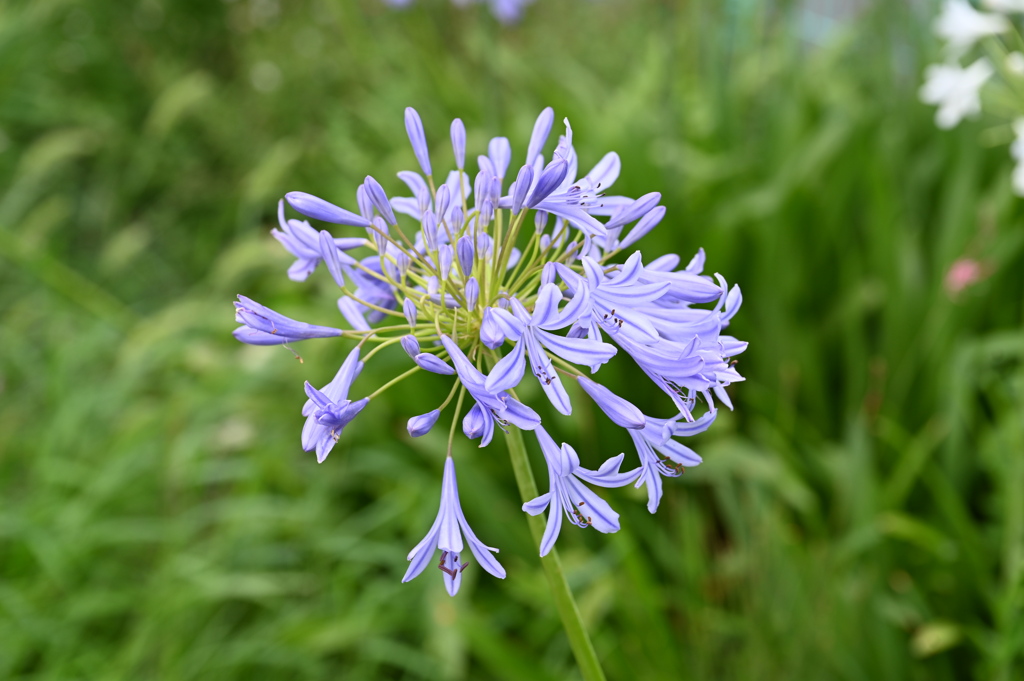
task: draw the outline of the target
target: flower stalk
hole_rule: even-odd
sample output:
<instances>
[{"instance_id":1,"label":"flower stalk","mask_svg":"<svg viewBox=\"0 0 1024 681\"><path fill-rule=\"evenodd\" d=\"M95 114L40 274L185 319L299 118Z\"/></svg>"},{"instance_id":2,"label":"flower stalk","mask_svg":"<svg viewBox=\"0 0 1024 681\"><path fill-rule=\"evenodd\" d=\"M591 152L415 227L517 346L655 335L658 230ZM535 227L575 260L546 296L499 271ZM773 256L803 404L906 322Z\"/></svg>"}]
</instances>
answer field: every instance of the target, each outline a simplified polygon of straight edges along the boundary
<instances>
[{"instance_id":1,"label":"flower stalk","mask_svg":"<svg viewBox=\"0 0 1024 681\"><path fill-rule=\"evenodd\" d=\"M605 681L605 676L588 632L567 580L557 549L553 549L540 559L559 615L581 674L585 681ZM520 495L524 503L538 497L538 489L527 454L522 434L519 429L509 429L506 440L513 469ZM545 531L545 521L539 516L527 515L527 521L534 540L540 543Z\"/></svg>"}]
</instances>

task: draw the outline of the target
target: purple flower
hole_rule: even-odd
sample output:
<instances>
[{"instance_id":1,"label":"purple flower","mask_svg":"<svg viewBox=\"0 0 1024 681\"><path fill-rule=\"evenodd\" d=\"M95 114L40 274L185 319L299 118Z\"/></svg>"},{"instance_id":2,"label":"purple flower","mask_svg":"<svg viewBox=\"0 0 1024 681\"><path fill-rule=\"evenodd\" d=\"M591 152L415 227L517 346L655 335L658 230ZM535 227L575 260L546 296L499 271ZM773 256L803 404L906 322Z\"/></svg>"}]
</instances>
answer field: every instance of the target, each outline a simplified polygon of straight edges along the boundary
<instances>
[{"instance_id":1,"label":"purple flower","mask_svg":"<svg viewBox=\"0 0 1024 681\"><path fill-rule=\"evenodd\" d=\"M534 411L503 391L488 390L485 385L486 378L469 360L462 351L447 335L441 337L441 341L453 361L461 383L476 403L464 421L464 433L471 438L482 437L481 448L490 443L493 432L493 421L503 428L510 424L524 430L532 430L539 426L540 418Z\"/></svg>"},{"instance_id":2,"label":"purple flower","mask_svg":"<svg viewBox=\"0 0 1024 681\"><path fill-rule=\"evenodd\" d=\"M316 451L318 463L322 463L327 457L345 427L368 403L367 397L354 402L347 399L351 384L363 369L363 363L359 359L360 353L358 345L347 357L334 378L319 391L306 382L305 389L308 399L302 410L302 415L307 417L302 433L301 443L304 451Z\"/></svg>"},{"instance_id":3,"label":"purple flower","mask_svg":"<svg viewBox=\"0 0 1024 681\"><path fill-rule=\"evenodd\" d=\"M340 336L344 332L340 329L313 325L297 321L280 314L244 296L238 295L239 302L234 303L236 310L235 321L243 325L232 333L238 341L253 345L279 345L307 339Z\"/></svg>"},{"instance_id":4,"label":"purple flower","mask_svg":"<svg viewBox=\"0 0 1024 681\"><path fill-rule=\"evenodd\" d=\"M619 530L618 514L602 499L586 486L583 481L603 487L620 487L636 479L637 471L622 473L618 470L623 458L622 453L606 461L597 472L581 468L578 456L572 447L564 443L559 447L542 427L537 427L535 431L547 464L550 483L550 491L524 504L522 509L531 515L537 515L550 507L546 528L540 546L540 556L545 556L553 547L561 528L563 514L573 524L579 527L592 527L602 533L611 533Z\"/></svg>"},{"instance_id":5,"label":"purple flower","mask_svg":"<svg viewBox=\"0 0 1024 681\"><path fill-rule=\"evenodd\" d=\"M635 487L647 486L648 496L648 510L652 513L656 512L663 493L661 477L679 477L686 466L696 466L702 462L702 458L690 448L671 438L678 436L689 436L706 430L714 422L718 411L711 410L692 423L680 422L676 419L658 419L647 417L647 425L642 429L628 431L636 447L640 459L641 467Z\"/></svg>"},{"instance_id":6,"label":"purple flower","mask_svg":"<svg viewBox=\"0 0 1024 681\"><path fill-rule=\"evenodd\" d=\"M659 339L658 332L640 306L663 297L671 286L667 283L641 284L640 277L643 271L641 256L637 251L624 263L616 277L607 277L601 265L587 256L581 261L586 276L581 276L564 265L558 263L555 267L571 292L584 287L588 293L589 306L580 314L574 330L581 330L592 340L601 339L601 329L616 341L621 336L642 344L656 343ZM569 335L584 335L571 331Z\"/></svg>"},{"instance_id":7,"label":"purple flower","mask_svg":"<svg viewBox=\"0 0 1024 681\"><path fill-rule=\"evenodd\" d=\"M629 429L643 429L647 423L644 415L633 404L618 396L605 387L583 376L579 376L577 380L580 385L610 419L619 426Z\"/></svg>"},{"instance_id":8,"label":"purple flower","mask_svg":"<svg viewBox=\"0 0 1024 681\"><path fill-rule=\"evenodd\" d=\"M563 294L554 283L541 287L533 313L529 313L516 298L512 300L513 313L496 308L493 312L506 337L517 342L513 350L496 364L487 380L487 389L494 391L506 390L518 385L525 371L524 348L529 357L531 369L548 398L558 411L566 415L572 414L568 396L546 350L572 363L594 366L607 362L617 352L613 346L598 341L560 336L549 332L572 325L587 304L586 292L581 290L563 310L559 311L558 306Z\"/></svg>"},{"instance_id":9,"label":"purple flower","mask_svg":"<svg viewBox=\"0 0 1024 681\"><path fill-rule=\"evenodd\" d=\"M290 253L296 257L295 262L288 269L288 278L294 282L304 282L309 274L314 270L321 259L319 252L319 242L315 231L306 220L285 220L285 201L278 201L278 219L281 229L271 229L270 233Z\"/></svg>"},{"instance_id":10,"label":"purple flower","mask_svg":"<svg viewBox=\"0 0 1024 681\"><path fill-rule=\"evenodd\" d=\"M308 217L337 224L364 227L369 227L368 219L350 212L315 196L302 192L289 192L285 197L289 204L297 211Z\"/></svg>"},{"instance_id":11,"label":"purple flower","mask_svg":"<svg viewBox=\"0 0 1024 681\"><path fill-rule=\"evenodd\" d=\"M278 214L280 229L272 229L271 234L284 246L287 251L296 257L296 261L292 264L288 271L289 278L294 281L304 281L315 270L321 259L318 232L311 227L308 221L286 220L284 212L284 201L279 201ZM351 240L342 240L338 239L337 248L354 248L365 244L365 240L361 239ZM353 241L360 242L349 245Z\"/></svg>"},{"instance_id":12,"label":"purple flower","mask_svg":"<svg viewBox=\"0 0 1024 681\"><path fill-rule=\"evenodd\" d=\"M421 542L414 547L407 557L410 564L402 580L403 583L411 581L425 569L437 550L442 551L437 567L443 574L444 583L449 595L454 596L461 586L462 573L469 563L462 563L460 557L464 549L463 536L477 562L489 573L503 580L506 575L505 570L491 554L497 553L498 549L487 546L480 541L470 527L460 506L453 458L447 457L445 462L440 505L434 522Z\"/></svg>"},{"instance_id":13,"label":"purple flower","mask_svg":"<svg viewBox=\"0 0 1024 681\"><path fill-rule=\"evenodd\" d=\"M662 481L701 459L677 439L703 430L714 420L718 403L733 408L727 387L742 380L734 358L746 349L746 343L726 334L743 301L739 288L704 272L706 257L702 249L685 265L676 253L649 259L626 249L663 221L666 211L656 190L635 198L608 194L623 169L619 154L609 151L583 176L570 122L545 156L555 112L545 108L535 121L523 164L511 165L515 155L507 137L492 137L484 153L473 153L478 168L466 169L466 127L456 118L450 129L455 168L434 174L422 120L412 108L405 110L405 126L419 169L396 174L411 195L390 197L371 174L355 190L358 214L303 192L289 192L285 200L307 217L357 228L337 237L302 220L285 220L282 202L275 236L295 258L288 276L301 282L323 262L341 292L336 304L349 330L300 323L241 296L236 304L237 339L250 344L282 344L308 338L339 336L358 342L332 381L319 389L306 382L302 446L323 461L343 431L370 400L420 370L452 378L451 392L439 406L407 420L409 436L419 437L431 431L448 408L452 438L460 421L463 434L487 447L498 430L535 430L547 464L551 490L523 506L531 514L549 511L541 553L550 552L564 519L605 532L618 530L618 516L588 485L612 487L633 483L647 487L649 509L654 512L663 496ZM572 407L562 374L571 377L612 421L629 432L640 460L637 469L620 473L624 454L608 459L597 471L584 468L570 445L558 446L541 426L541 417L514 392L529 367L555 411L570 416ZM425 539L411 554L407 580L420 573L438 548L448 591L454 594L461 580L463 533L485 568L502 577L505 573L470 531L459 508L453 465L448 459L439 516ZM667 394L675 410L665 420L646 417L636 406L580 372L577 366L596 371L618 354L639 367L640 389L654 385ZM416 365L360 400L349 400L348 393L365 360L384 352L405 352ZM487 0L506 17L518 13L521 0ZM418 390L407 390L401 401L416 402ZM703 416L696 412L699 402L707 407Z\"/></svg>"}]
</instances>

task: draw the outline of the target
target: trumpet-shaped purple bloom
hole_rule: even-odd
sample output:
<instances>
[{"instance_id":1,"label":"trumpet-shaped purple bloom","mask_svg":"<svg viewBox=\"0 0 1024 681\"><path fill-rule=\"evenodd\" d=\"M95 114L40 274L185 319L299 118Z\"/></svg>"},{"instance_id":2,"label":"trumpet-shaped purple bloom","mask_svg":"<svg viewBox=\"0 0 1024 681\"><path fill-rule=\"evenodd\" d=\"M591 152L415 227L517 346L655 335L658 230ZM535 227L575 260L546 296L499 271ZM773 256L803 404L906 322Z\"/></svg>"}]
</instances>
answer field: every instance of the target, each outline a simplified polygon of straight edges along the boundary
<instances>
[{"instance_id":1,"label":"trumpet-shaped purple bloom","mask_svg":"<svg viewBox=\"0 0 1024 681\"><path fill-rule=\"evenodd\" d=\"M641 468L635 487L646 486L648 494L648 510L652 513L656 512L663 494L662 477L677 477L681 475L685 467L699 465L703 459L690 448L671 438L679 436L689 436L706 430L716 418L717 411L712 410L693 422L680 422L676 419L658 419L647 417L647 425L642 429L628 431L640 456Z\"/></svg>"},{"instance_id":2,"label":"trumpet-shaped purple bloom","mask_svg":"<svg viewBox=\"0 0 1024 681\"><path fill-rule=\"evenodd\" d=\"M347 399L351 384L363 369L363 363L359 360L360 352L358 345L348 356L333 379L319 391L306 382L305 389L308 399L302 410L302 415L308 417L302 432L302 446L305 451L316 451L317 461L322 464L339 438L344 428L368 404L368 399L364 398L354 402Z\"/></svg>"},{"instance_id":3,"label":"trumpet-shaped purple bloom","mask_svg":"<svg viewBox=\"0 0 1024 681\"><path fill-rule=\"evenodd\" d=\"M670 274L660 269L645 268L637 251L612 276L596 261L586 256L582 258L583 276L562 264L555 265L569 291L587 290L591 302L570 331L569 336L585 336L593 340L600 339L604 332L631 356L656 385L669 395L686 418L690 418L694 392L714 391L728 405L728 398L722 388L743 378L728 364L729 353L737 354L746 348L744 344L727 337L720 341L719 332L742 302L739 288L729 291L723 280L714 286L690 270ZM720 304L712 311L689 308L690 302L712 300L712 292ZM720 314L723 302L727 304L727 312ZM672 274L687 278L665 279Z\"/></svg>"},{"instance_id":4,"label":"trumpet-shaped purple bloom","mask_svg":"<svg viewBox=\"0 0 1024 681\"><path fill-rule=\"evenodd\" d=\"M486 386L489 390L506 390L518 385L525 372L524 348L529 357L531 369L551 402L558 411L566 415L572 414L568 396L546 350L572 363L593 366L598 366L608 361L617 352L613 346L594 340L559 336L549 332L574 324L587 304L587 292L581 289L570 303L560 311L558 306L563 294L555 284L548 284L541 287L533 313L528 312L517 299L511 300L513 313L500 309L494 309L497 323L503 327L504 336L516 342L514 350L499 361L487 379Z\"/></svg>"},{"instance_id":5,"label":"trumpet-shaped purple bloom","mask_svg":"<svg viewBox=\"0 0 1024 681\"><path fill-rule=\"evenodd\" d=\"M284 200L278 204L278 218L281 229L272 229L271 234L297 259L288 270L288 277L294 281L304 281L315 269L322 259L318 233L307 221L293 220L286 220L284 212ZM366 240L362 238L340 238L331 240L337 249L348 250L366 245Z\"/></svg>"},{"instance_id":6,"label":"trumpet-shaped purple bloom","mask_svg":"<svg viewBox=\"0 0 1024 681\"><path fill-rule=\"evenodd\" d=\"M417 372L425 379L443 376L454 385L442 403L422 404L420 390L407 390L401 398L413 407L405 427L412 438L426 435L446 415L451 423L442 429L453 438L461 421L463 435L487 447L498 430L534 430L549 472L550 491L522 506L531 515L549 511L540 554L551 551L564 519L608 533L619 529L618 514L588 486L645 485L652 513L662 499L662 480L700 462L699 456L676 439L708 428L720 403L733 408L727 387L742 380L734 359L747 345L726 332L743 298L720 274L706 275L703 249L683 267L679 255L667 254L644 262L641 253L625 250L663 221L666 211L656 190L635 198L608 194L623 168L617 153L608 152L583 176L569 121L551 151L545 152L555 119L553 109L544 109L536 119L525 156L516 156L507 137L491 137L484 153L467 154L466 129L458 118L449 127L455 168L430 158L427 131L419 112L405 110L405 127L416 164L392 178L369 174L354 190L358 214L313 195L292 191L284 198L296 211L312 219L347 226L349 234L318 231L306 220L288 219L279 203L279 228L272 233L295 258L288 277L303 282L322 262L341 292L336 304L348 330L297 322L242 296L236 304L237 339L250 344L273 345L311 338L342 336L356 343L334 378L320 389L307 382L302 447L324 461L346 427L374 397ZM625 454L613 457L593 471L568 443L558 446L541 424L541 416L521 400L533 386L519 386L529 367L554 411L571 416L572 406L563 375L572 377L592 401L633 439L640 463L634 470L620 471ZM439 549L439 565L449 593L454 594L461 583L463 535L485 570L505 576L489 550L471 533L460 508L451 453L459 450L449 441L439 514L426 538L412 551L406 581L420 573ZM595 372L618 355L627 355L649 379L669 396L676 411L667 419L647 418L635 405L577 370L584 366ZM407 353L406 371L360 400L349 400L350 388L364 364L381 350ZM519 7L520 0L490 0L494 6ZM400 181L411 195L394 195ZM477 169L465 167L475 157Z\"/></svg>"},{"instance_id":7,"label":"trumpet-shaped purple bloom","mask_svg":"<svg viewBox=\"0 0 1024 681\"><path fill-rule=\"evenodd\" d=\"M454 596L460 588L463 572L469 564L462 563L460 557L464 549L463 536L477 562L489 573L503 580L507 573L491 553L497 553L498 549L487 546L480 541L470 527L460 505L454 463L451 457L447 457L445 462L440 505L435 521L423 539L408 555L409 566L402 580L408 582L418 576L432 560L436 550L442 551L437 567L443 574L444 583L449 595Z\"/></svg>"},{"instance_id":8,"label":"trumpet-shaped purple bloom","mask_svg":"<svg viewBox=\"0 0 1024 681\"><path fill-rule=\"evenodd\" d=\"M550 507L546 528L540 546L540 556L545 556L552 549L560 531L563 514L573 524L579 527L592 527L602 533L611 533L619 530L618 514L602 499L585 485L584 481L603 487L619 487L634 481L638 471L620 473L619 468L623 459L622 453L608 460L596 472L580 466L579 457L571 446L564 443L559 447L545 430L538 426L535 431L547 464L550 486L550 491L524 504L522 509L531 515L538 515Z\"/></svg>"},{"instance_id":9,"label":"trumpet-shaped purple bloom","mask_svg":"<svg viewBox=\"0 0 1024 681\"><path fill-rule=\"evenodd\" d=\"M236 321L244 326L235 330L233 335L241 342L253 345L279 345L312 338L322 338L342 335L343 331L335 328L313 325L297 321L280 314L244 296L238 295L239 302L234 303L236 310Z\"/></svg>"},{"instance_id":10,"label":"trumpet-shaped purple bloom","mask_svg":"<svg viewBox=\"0 0 1024 681\"><path fill-rule=\"evenodd\" d=\"M369 227L369 219L339 207L320 198L303 192L289 192L285 197L289 204L297 211L308 217L337 224L361 227Z\"/></svg>"},{"instance_id":11,"label":"trumpet-shaped purple bloom","mask_svg":"<svg viewBox=\"0 0 1024 681\"><path fill-rule=\"evenodd\" d=\"M698 465L702 460L698 454L672 438L693 435L706 431L717 417L717 411L712 409L693 422L679 421L682 414L672 419L659 419L645 416L631 403L585 377L579 377L579 384L595 401L604 413L616 424L628 429L640 459L641 467L633 472L637 487L646 486L648 493L648 509L652 514L656 511L663 493L661 477L677 477L682 474L684 467Z\"/></svg>"},{"instance_id":12,"label":"trumpet-shaped purple bloom","mask_svg":"<svg viewBox=\"0 0 1024 681\"><path fill-rule=\"evenodd\" d=\"M646 425L646 419L640 410L626 400L616 395L605 387L583 376L579 376L577 380L579 384L613 422L621 427L629 429L643 429Z\"/></svg>"},{"instance_id":13,"label":"trumpet-shaped purple bloom","mask_svg":"<svg viewBox=\"0 0 1024 681\"><path fill-rule=\"evenodd\" d=\"M560 263L556 264L557 271L570 291L587 290L589 306L581 312L569 336L585 336L593 340L600 340L602 330L617 342L621 336L641 344L656 344L660 338L655 327L643 312L641 306L664 297L668 290L669 284L641 284L639 280L643 269L641 256L639 252L633 254L622 267L617 277L607 277L602 266L588 256L582 259L585 276L580 275L567 266Z\"/></svg>"},{"instance_id":14,"label":"trumpet-shaped purple bloom","mask_svg":"<svg viewBox=\"0 0 1024 681\"><path fill-rule=\"evenodd\" d=\"M489 390L486 386L486 377L469 360L458 346L447 336L442 336L441 341L453 361L460 380L466 390L475 401L475 405L467 415L463 423L465 434L472 439L482 438L481 447L487 446L492 438L495 422L503 429L510 424L524 430L532 430L540 425L540 417L531 409L501 390Z\"/></svg>"}]
</instances>

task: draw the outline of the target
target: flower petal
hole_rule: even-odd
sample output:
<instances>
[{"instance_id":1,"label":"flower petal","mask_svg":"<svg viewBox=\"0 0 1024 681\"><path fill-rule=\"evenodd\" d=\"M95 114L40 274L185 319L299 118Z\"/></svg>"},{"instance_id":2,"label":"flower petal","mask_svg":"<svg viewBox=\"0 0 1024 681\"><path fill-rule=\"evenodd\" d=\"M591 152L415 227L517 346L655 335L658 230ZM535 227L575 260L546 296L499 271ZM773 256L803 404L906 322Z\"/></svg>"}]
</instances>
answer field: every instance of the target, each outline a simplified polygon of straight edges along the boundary
<instances>
[{"instance_id":1,"label":"flower petal","mask_svg":"<svg viewBox=\"0 0 1024 681\"><path fill-rule=\"evenodd\" d=\"M615 423L623 428L640 429L646 425L645 417L635 405L616 395L606 387L595 382L584 376L580 376L576 379L584 390L598 405L605 414Z\"/></svg>"},{"instance_id":2,"label":"flower petal","mask_svg":"<svg viewBox=\"0 0 1024 681\"><path fill-rule=\"evenodd\" d=\"M580 338L565 337L535 329L534 334L542 345L554 354L571 363L581 365L590 366L603 364L609 361L618 352L614 346L607 343Z\"/></svg>"},{"instance_id":3,"label":"flower petal","mask_svg":"<svg viewBox=\"0 0 1024 681\"><path fill-rule=\"evenodd\" d=\"M551 492L547 492L523 504L522 510L530 515L536 516L543 512L550 504L551 496L552 496Z\"/></svg>"},{"instance_id":4,"label":"flower petal","mask_svg":"<svg viewBox=\"0 0 1024 681\"><path fill-rule=\"evenodd\" d=\"M539 555L542 557L546 556L554 546L560 532L563 514L558 508L552 506L549 512L544 534L543 534L539 549Z\"/></svg>"},{"instance_id":5,"label":"flower petal","mask_svg":"<svg viewBox=\"0 0 1024 681\"><path fill-rule=\"evenodd\" d=\"M500 392L517 386L521 381L525 372L524 342L516 343L511 352L502 357L495 365L486 379L485 388L492 392Z\"/></svg>"}]
</instances>

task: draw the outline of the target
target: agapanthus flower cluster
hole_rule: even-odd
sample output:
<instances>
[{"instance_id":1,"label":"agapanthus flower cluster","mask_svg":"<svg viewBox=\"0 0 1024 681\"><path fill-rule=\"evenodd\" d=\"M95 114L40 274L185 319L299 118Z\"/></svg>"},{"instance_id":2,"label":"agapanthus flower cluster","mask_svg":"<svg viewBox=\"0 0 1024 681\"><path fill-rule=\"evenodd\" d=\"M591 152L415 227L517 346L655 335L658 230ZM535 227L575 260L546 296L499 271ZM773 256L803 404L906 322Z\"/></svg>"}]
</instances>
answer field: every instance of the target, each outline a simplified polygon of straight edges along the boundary
<instances>
[{"instance_id":1,"label":"agapanthus flower cluster","mask_svg":"<svg viewBox=\"0 0 1024 681\"><path fill-rule=\"evenodd\" d=\"M423 540L409 554L408 582L434 561L450 594L458 591L468 549L482 569L500 578L506 575L490 547L477 538L460 506L451 439L459 423L465 436L487 447L498 430L532 431L547 464L549 491L523 505L525 513L549 515L539 553L551 551L564 520L605 533L619 530L618 514L591 487L643 486L652 514L661 501L663 478L675 478L702 458L678 440L704 431L714 422L719 404L732 408L725 387L741 379L732 360L747 344L722 333L741 305L741 292L719 276L703 275L705 255L702 249L682 268L680 256L670 254L647 260L633 246L660 223L666 212L656 191L635 199L606 194L621 172L619 156L611 151L581 177L569 120L550 157L543 153L555 119L550 107L538 116L526 152L515 165L509 139L495 137L477 159L475 175L467 171L466 131L460 119L450 125L455 169L436 175L420 117L411 107L405 114L406 129L421 170L397 173L411 196L392 196L370 175L355 191L353 211L300 191L284 197L295 211L316 221L349 228L339 235L286 215L284 200L279 205L280 228L272 233L296 259L287 276L302 282L321 265L342 292L336 305L345 323L338 328L299 322L241 295L236 305L236 339L254 345L284 345L315 338L338 338L355 343L332 380L305 384L301 445L322 463L371 400L414 373L426 371L451 384L447 397L435 408L407 420L411 437L424 436L447 411L451 425L437 517ZM542 424L541 405L524 403L516 392L523 382L536 382L554 413L570 416L574 400L589 399L616 425L627 430L636 448L625 471L625 452L591 469L568 443L558 443ZM651 417L589 376L621 353L664 394L665 414ZM407 354L409 369L370 393L352 391L365 363L384 350Z\"/></svg>"},{"instance_id":2,"label":"agapanthus flower cluster","mask_svg":"<svg viewBox=\"0 0 1024 681\"><path fill-rule=\"evenodd\" d=\"M922 101L937 107L935 118L938 128L951 129L965 118L974 117L985 111L1005 126L1006 138L1014 140L1010 146L1010 153L1016 164L1012 177L1013 190L1024 197L1024 100L1019 93L1024 92L1024 54L1018 48L1023 44L1020 29L1024 14L1024 0L981 0L981 11L966 0L945 0L942 10L934 25L935 32L944 42L945 62L927 66L924 83L919 92ZM990 95L983 100L983 89Z\"/></svg>"},{"instance_id":3,"label":"agapanthus flower cluster","mask_svg":"<svg viewBox=\"0 0 1024 681\"><path fill-rule=\"evenodd\" d=\"M453 4L462 7L478 3L487 3L494 17L502 23L509 24L517 23L522 17L523 12L527 5L531 4L534 0L452 0ZM413 4L414 0L383 0L387 5L397 8L406 7Z\"/></svg>"}]
</instances>

